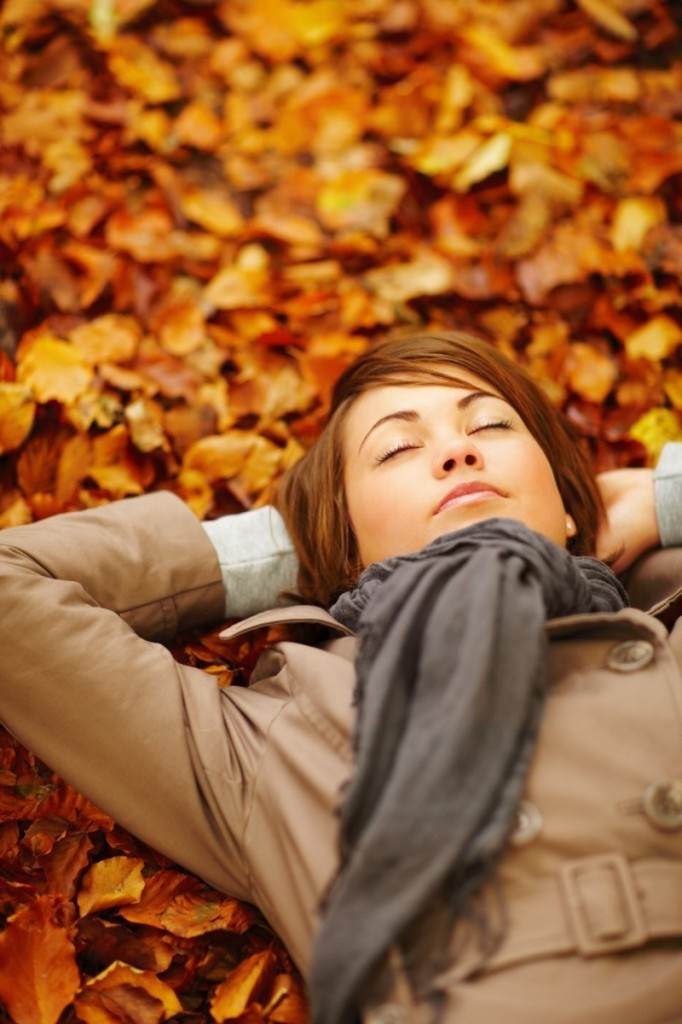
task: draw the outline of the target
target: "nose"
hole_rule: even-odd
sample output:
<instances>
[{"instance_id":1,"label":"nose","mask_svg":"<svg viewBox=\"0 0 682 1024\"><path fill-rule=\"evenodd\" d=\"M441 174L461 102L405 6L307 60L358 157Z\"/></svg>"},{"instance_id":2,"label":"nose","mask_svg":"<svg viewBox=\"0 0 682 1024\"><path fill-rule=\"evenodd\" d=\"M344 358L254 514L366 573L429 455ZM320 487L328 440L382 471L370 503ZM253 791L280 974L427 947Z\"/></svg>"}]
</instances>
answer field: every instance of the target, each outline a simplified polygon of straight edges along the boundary
<instances>
[{"instance_id":1,"label":"nose","mask_svg":"<svg viewBox=\"0 0 682 1024\"><path fill-rule=\"evenodd\" d=\"M467 468L482 468L483 462L480 450L468 435L450 438L442 445L436 455L434 469L435 475L440 478L449 474L457 469Z\"/></svg>"}]
</instances>

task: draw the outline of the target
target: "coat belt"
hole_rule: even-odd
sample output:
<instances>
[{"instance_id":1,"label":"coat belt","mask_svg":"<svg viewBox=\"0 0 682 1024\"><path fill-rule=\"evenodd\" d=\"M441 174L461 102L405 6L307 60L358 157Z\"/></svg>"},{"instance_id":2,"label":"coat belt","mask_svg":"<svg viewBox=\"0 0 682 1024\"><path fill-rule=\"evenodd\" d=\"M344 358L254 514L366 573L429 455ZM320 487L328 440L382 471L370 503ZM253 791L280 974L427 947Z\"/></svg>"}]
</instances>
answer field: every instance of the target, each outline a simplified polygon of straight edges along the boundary
<instances>
[{"instance_id":1,"label":"coat belt","mask_svg":"<svg viewBox=\"0 0 682 1024\"><path fill-rule=\"evenodd\" d=\"M607 853L564 862L556 875L535 879L527 884L511 883L505 888L507 925L504 939L495 953L486 960L472 942L466 944L446 974L449 981L461 980L478 972L506 968L522 962L569 954L593 957L636 948L656 939L682 938L682 864L659 860L629 861L619 853Z\"/></svg>"}]
</instances>

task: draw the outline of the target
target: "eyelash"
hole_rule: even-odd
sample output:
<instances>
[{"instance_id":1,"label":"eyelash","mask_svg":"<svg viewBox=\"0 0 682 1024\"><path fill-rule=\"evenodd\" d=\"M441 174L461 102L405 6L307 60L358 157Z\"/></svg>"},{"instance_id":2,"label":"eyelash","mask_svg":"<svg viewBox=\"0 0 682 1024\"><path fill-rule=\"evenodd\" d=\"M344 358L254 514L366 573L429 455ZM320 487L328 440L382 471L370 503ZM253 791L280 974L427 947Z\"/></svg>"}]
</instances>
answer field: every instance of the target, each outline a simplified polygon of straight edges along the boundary
<instances>
[{"instance_id":1,"label":"eyelash","mask_svg":"<svg viewBox=\"0 0 682 1024\"><path fill-rule=\"evenodd\" d=\"M403 451L412 450L421 446L406 441L404 442L399 442L378 455L375 460L377 464L382 464L388 461L393 457ZM490 429L510 429L513 422L509 419L500 419L481 424L470 431L470 434L475 434L483 430Z\"/></svg>"}]
</instances>

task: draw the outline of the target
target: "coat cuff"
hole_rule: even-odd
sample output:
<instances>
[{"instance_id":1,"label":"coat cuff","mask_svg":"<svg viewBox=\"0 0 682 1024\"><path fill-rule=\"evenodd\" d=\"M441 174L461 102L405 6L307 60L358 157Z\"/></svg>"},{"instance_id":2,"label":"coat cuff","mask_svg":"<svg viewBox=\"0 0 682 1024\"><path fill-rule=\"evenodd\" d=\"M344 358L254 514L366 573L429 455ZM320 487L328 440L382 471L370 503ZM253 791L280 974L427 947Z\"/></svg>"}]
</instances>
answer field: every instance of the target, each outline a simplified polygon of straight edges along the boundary
<instances>
[{"instance_id":1,"label":"coat cuff","mask_svg":"<svg viewBox=\"0 0 682 1024\"><path fill-rule=\"evenodd\" d=\"M654 473L655 508L662 548L682 545L682 443L667 443L664 448Z\"/></svg>"},{"instance_id":2,"label":"coat cuff","mask_svg":"<svg viewBox=\"0 0 682 1024\"><path fill-rule=\"evenodd\" d=\"M298 565L293 546L281 516L273 506L266 506L248 512L224 516L219 519L201 523L216 552L220 566L225 593L225 616L229 618L242 618L289 602L282 593L295 589Z\"/></svg>"}]
</instances>

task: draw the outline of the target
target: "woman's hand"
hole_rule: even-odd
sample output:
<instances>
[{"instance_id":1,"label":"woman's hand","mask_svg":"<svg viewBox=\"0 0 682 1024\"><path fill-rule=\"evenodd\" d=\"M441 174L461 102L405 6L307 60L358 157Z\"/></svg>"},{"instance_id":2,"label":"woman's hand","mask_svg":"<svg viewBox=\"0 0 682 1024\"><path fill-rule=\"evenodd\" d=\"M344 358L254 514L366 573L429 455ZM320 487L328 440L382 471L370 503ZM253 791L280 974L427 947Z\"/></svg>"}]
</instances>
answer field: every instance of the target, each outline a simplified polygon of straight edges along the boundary
<instances>
[{"instance_id":1,"label":"woman's hand","mask_svg":"<svg viewBox=\"0 0 682 1024\"><path fill-rule=\"evenodd\" d=\"M601 523L596 540L596 556L607 561L615 558L611 565L615 572L621 573L646 551L659 545L660 539L655 509L653 470L645 468L614 469L598 475L597 479L606 511L606 519Z\"/></svg>"}]
</instances>

